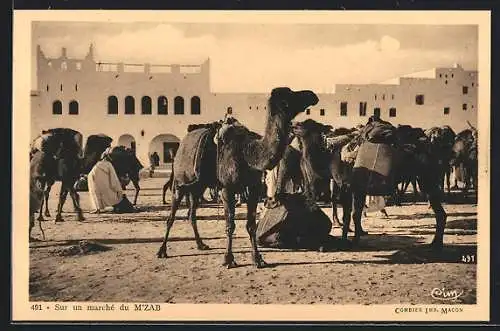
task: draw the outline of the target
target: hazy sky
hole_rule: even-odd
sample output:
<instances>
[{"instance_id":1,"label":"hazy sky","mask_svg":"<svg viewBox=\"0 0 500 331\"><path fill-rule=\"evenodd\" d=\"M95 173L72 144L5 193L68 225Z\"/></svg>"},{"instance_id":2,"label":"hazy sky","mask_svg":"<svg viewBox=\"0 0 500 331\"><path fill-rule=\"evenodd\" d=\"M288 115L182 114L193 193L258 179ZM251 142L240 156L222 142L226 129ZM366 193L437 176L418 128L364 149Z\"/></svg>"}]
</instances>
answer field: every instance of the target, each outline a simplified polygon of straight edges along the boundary
<instances>
[{"instance_id":1,"label":"hazy sky","mask_svg":"<svg viewBox=\"0 0 500 331\"><path fill-rule=\"evenodd\" d=\"M336 83L374 83L416 71L424 70L439 66L450 66L458 62L466 69L476 70L478 57L477 50L477 26L399 25L336 25L244 24L232 23L210 24L201 23L191 24L137 23L84 23L38 22L33 24L33 45L40 44L47 57L58 57L62 47L66 47L69 57L80 58L85 55L91 42L95 45L96 59L100 61L116 61L159 64L182 63L197 64L209 57L211 61L211 83L213 92L267 92L275 86L289 86L295 89L312 89L317 92L330 92Z\"/></svg>"}]
</instances>

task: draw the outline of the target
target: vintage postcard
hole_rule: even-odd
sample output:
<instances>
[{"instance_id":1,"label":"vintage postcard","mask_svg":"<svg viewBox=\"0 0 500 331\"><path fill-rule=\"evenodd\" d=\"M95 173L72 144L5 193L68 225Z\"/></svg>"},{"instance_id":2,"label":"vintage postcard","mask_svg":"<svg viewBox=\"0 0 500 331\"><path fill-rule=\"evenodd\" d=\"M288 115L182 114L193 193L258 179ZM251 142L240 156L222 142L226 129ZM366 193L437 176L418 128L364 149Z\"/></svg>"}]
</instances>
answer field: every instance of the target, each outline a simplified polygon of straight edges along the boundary
<instances>
[{"instance_id":1,"label":"vintage postcard","mask_svg":"<svg viewBox=\"0 0 500 331\"><path fill-rule=\"evenodd\" d=\"M333 11L69 11L13 11L13 115L12 320L18 321L489 321L490 282L489 202L490 98L490 13L486 11L367 12Z\"/></svg>"}]
</instances>

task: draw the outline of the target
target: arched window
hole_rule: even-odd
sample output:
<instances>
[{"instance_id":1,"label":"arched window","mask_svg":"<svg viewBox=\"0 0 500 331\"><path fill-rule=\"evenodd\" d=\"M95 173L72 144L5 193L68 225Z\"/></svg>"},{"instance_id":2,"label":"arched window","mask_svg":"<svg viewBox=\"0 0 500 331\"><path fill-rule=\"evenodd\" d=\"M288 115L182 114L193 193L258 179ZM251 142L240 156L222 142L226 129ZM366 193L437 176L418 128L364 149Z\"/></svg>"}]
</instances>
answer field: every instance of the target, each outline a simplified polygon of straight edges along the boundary
<instances>
[{"instance_id":1,"label":"arched window","mask_svg":"<svg viewBox=\"0 0 500 331\"><path fill-rule=\"evenodd\" d=\"M166 115L168 112L168 101L166 97L164 96L160 96L159 98L158 96L157 107L157 111L159 115Z\"/></svg>"},{"instance_id":2,"label":"arched window","mask_svg":"<svg viewBox=\"0 0 500 331\"><path fill-rule=\"evenodd\" d=\"M135 114L135 101L133 97L131 96L127 96L125 99L125 114Z\"/></svg>"},{"instance_id":3,"label":"arched window","mask_svg":"<svg viewBox=\"0 0 500 331\"><path fill-rule=\"evenodd\" d=\"M142 114L152 114L152 110L151 99L149 96L143 96L141 102Z\"/></svg>"},{"instance_id":4,"label":"arched window","mask_svg":"<svg viewBox=\"0 0 500 331\"><path fill-rule=\"evenodd\" d=\"M72 115L78 115L79 111L79 106L77 101L73 100L69 103L69 114Z\"/></svg>"},{"instance_id":5,"label":"arched window","mask_svg":"<svg viewBox=\"0 0 500 331\"><path fill-rule=\"evenodd\" d=\"M174 114L184 114L184 101L183 97L177 96L174 100Z\"/></svg>"},{"instance_id":6,"label":"arched window","mask_svg":"<svg viewBox=\"0 0 500 331\"><path fill-rule=\"evenodd\" d=\"M191 99L191 114L195 114L197 115L201 113L200 104L200 98L197 96L193 96Z\"/></svg>"},{"instance_id":7,"label":"arched window","mask_svg":"<svg viewBox=\"0 0 500 331\"><path fill-rule=\"evenodd\" d=\"M118 100L116 96L109 96L108 99L108 114L118 114Z\"/></svg>"},{"instance_id":8,"label":"arched window","mask_svg":"<svg viewBox=\"0 0 500 331\"><path fill-rule=\"evenodd\" d=\"M62 115L62 102L58 100L57 100L53 102L52 110L53 114L58 115Z\"/></svg>"}]
</instances>

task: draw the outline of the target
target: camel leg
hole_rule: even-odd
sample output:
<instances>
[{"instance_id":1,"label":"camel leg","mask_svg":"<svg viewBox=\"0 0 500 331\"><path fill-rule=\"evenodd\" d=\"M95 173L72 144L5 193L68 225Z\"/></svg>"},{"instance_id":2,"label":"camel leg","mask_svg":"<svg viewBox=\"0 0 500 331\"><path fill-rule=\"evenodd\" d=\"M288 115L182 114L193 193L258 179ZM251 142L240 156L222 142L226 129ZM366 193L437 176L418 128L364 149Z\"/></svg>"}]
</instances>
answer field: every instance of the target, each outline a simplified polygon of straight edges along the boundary
<instances>
[{"instance_id":1,"label":"camel leg","mask_svg":"<svg viewBox=\"0 0 500 331\"><path fill-rule=\"evenodd\" d=\"M173 166L171 172L171 173L168 181L164 184L162 192L162 196L163 204L167 204L166 200L165 199L166 193L169 188L173 193L173 191L172 187L174 175L173 168Z\"/></svg>"},{"instance_id":2,"label":"camel leg","mask_svg":"<svg viewBox=\"0 0 500 331\"><path fill-rule=\"evenodd\" d=\"M442 192L443 193L445 193L446 186L445 183L446 171L444 167L444 165L441 170L440 176L439 179L439 185Z\"/></svg>"},{"instance_id":3,"label":"camel leg","mask_svg":"<svg viewBox=\"0 0 500 331\"><path fill-rule=\"evenodd\" d=\"M447 167L444 174L445 178L445 183L447 190L448 195L451 191L450 184L450 177L451 169L448 167Z\"/></svg>"},{"instance_id":4,"label":"camel leg","mask_svg":"<svg viewBox=\"0 0 500 331\"><path fill-rule=\"evenodd\" d=\"M342 225L346 223L349 223L351 217L352 209L352 193L349 189L345 188L343 188L340 193L340 198L343 211L343 223ZM353 232L353 231L350 226L347 228L349 232Z\"/></svg>"},{"instance_id":5,"label":"camel leg","mask_svg":"<svg viewBox=\"0 0 500 331\"><path fill-rule=\"evenodd\" d=\"M135 206L137 204L137 200L139 193L140 190L139 181L137 178L136 180L132 180L133 185L135 189L135 195L133 205Z\"/></svg>"},{"instance_id":6,"label":"camel leg","mask_svg":"<svg viewBox=\"0 0 500 331\"><path fill-rule=\"evenodd\" d=\"M431 245L435 249L442 249L443 245L443 239L445 227L446 223L447 215L442 205L441 200L440 194L434 193L429 195L429 201L433 210L435 214L436 220L436 233Z\"/></svg>"},{"instance_id":7,"label":"camel leg","mask_svg":"<svg viewBox=\"0 0 500 331\"><path fill-rule=\"evenodd\" d=\"M31 241L35 238L32 238L31 233L35 223L34 214L30 213L29 220L29 240ZM40 223L41 225L41 222Z\"/></svg>"},{"instance_id":8,"label":"camel leg","mask_svg":"<svg viewBox=\"0 0 500 331\"><path fill-rule=\"evenodd\" d=\"M209 189L209 193L211 201L212 202L218 203L219 202L218 195L218 191L215 189L211 187Z\"/></svg>"},{"instance_id":9,"label":"camel leg","mask_svg":"<svg viewBox=\"0 0 500 331\"><path fill-rule=\"evenodd\" d=\"M62 183L61 187L58 204L56 218L55 217L55 222L64 222L64 220L61 215L63 206L66 200L68 192L68 189Z\"/></svg>"},{"instance_id":10,"label":"camel leg","mask_svg":"<svg viewBox=\"0 0 500 331\"><path fill-rule=\"evenodd\" d=\"M450 188L453 190L459 189L458 188L458 182L457 177L458 167L456 166L452 166L451 168L451 172L452 172L454 176L453 175L454 179L454 185Z\"/></svg>"},{"instance_id":11,"label":"camel leg","mask_svg":"<svg viewBox=\"0 0 500 331\"><path fill-rule=\"evenodd\" d=\"M398 187L398 185L397 184L394 188L392 196L393 201L395 206L401 206L401 192Z\"/></svg>"},{"instance_id":12,"label":"camel leg","mask_svg":"<svg viewBox=\"0 0 500 331\"><path fill-rule=\"evenodd\" d=\"M188 216L191 222L198 250L208 250L209 246L203 243L198 231L196 217L196 211L198 207L199 201L199 196L202 194L196 194L193 192L189 192L187 196L187 198L189 206L189 214ZM202 192L204 191L203 189Z\"/></svg>"},{"instance_id":13,"label":"camel leg","mask_svg":"<svg viewBox=\"0 0 500 331\"><path fill-rule=\"evenodd\" d=\"M257 230L256 219L257 208L259 193L259 189L258 185L253 187L249 188L249 193L247 199L247 219L246 228L249 235L252 247L252 255L254 264L257 268L261 268L269 266L263 259L258 249L257 241L256 236L256 228Z\"/></svg>"},{"instance_id":14,"label":"camel leg","mask_svg":"<svg viewBox=\"0 0 500 331\"><path fill-rule=\"evenodd\" d=\"M428 200L433 211L434 211L436 219L436 230L434 238L431 244L431 248L439 250L443 248L443 239L447 216L447 215L442 205L442 192L437 184L437 178L430 172L425 172L426 169L422 169L423 171L419 181L421 185L422 191L426 192Z\"/></svg>"},{"instance_id":15,"label":"camel leg","mask_svg":"<svg viewBox=\"0 0 500 331\"><path fill-rule=\"evenodd\" d=\"M167 258L167 243L170 231L172 227L175 220L175 215L177 210L184 195L184 194L181 190L177 189L173 193L172 204L170 214L167 220L166 225L166 230L165 234L164 239L160 248L157 253L158 258Z\"/></svg>"},{"instance_id":16,"label":"camel leg","mask_svg":"<svg viewBox=\"0 0 500 331\"><path fill-rule=\"evenodd\" d=\"M353 195L353 218L355 229L355 231L354 242L357 243L362 235L367 235L368 233L367 232L363 230L361 222L362 215L363 209L365 205L366 195L365 193L357 192L356 191Z\"/></svg>"},{"instance_id":17,"label":"camel leg","mask_svg":"<svg viewBox=\"0 0 500 331\"><path fill-rule=\"evenodd\" d=\"M69 192L71 198L73 203L74 208L77 214L77 219L78 221L82 221L85 219L82 212L80 205L80 201L78 193L75 191L73 187L70 187Z\"/></svg>"},{"instance_id":18,"label":"camel leg","mask_svg":"<svg viewBox=\"0 0 500 331\"><path fill-rule=\"evenodd\" d=\"M349 214L347 214L347 210L351 209L350 207L343 205L348 202L347 201L347 200L343 201L342 200L343 212L343 219L342 236L342 240L343 242L347 242L348 238L348 234L350 230L351 215Z\"/></svg>"},{"instance_id":19,"label":"camel leg","mask_svg":"<svg viewBox=\"0 0 500 331\"><path fill-rule=\"evenodd\" d=\"M172 193L172 201L173 199L174 189L173 185L174 181L174 166L172 162L171 170L169 178L165 184L164 184L162 192L162 196L163 204L167 204L165 198L167 190L171 189L170 190Z\"/></svg>"},{"instance_id":20,"label":"camel leg","mask_svg":"<svg viewBox=\"0 0 500 331\"><path fill-rule=\"evenodd\" d=\"M410 183L410 180L409 179L405 179L402 183L402 187L400 191L401 196L402 195L405 194L405 193L407 190Z\"/></svg>"},{"instance_id":21,"label":"camel leg","mask_svg":"<svg viewBox=\"0 0 500 331\"><path fill-rule=\"evenodd\" d=\"M38 218L36 219L39 221L44 221L43 212L44 203L45 189L45 183L44 185L43 183L41 188L43 191L44 196L42 196L40 205L39 214Z\"/></svg>"},{"instance_id":22,"label":"camel leg","mask_svg":"<svg viewBox=\"0 0 500 331\"><path fill-rule=\"evenodd\" d=\"M418 179L414 178L410 180L413 188L414 200L414 202L418 201L419 197L419 192L417 186L417 180Z\"/></svg>"},{"instance_id":23,"label":"camel leg","mask_svg":"<svg viewBox=\"0 0 500 331\"><path fill-rule=\"evenodd\" d=\"M469 168L464 166L463 168L463 172L465 184L463 190L464 193L467 193L469 189L470 185L470 175Z\"/></svg>"},{"instance_id":24,"label":"camel leg","mask_svg":"<svg viewBox=\"0 0 500 331\"><path fill-rule=\"evenodd\" d=\"M337 206L337 201L335 196L332 196L331 198L332 212L332 219L333 227L339 226L341 228L343 225L340 221L338 217Z\"/></svg>"},{"instance_id":25,"label":"camel leg","mask_svg":"<svg viewBox=\"0 0 500 331\"><path fill-rule=\"evenodd\" d=\"M226 188L222 188L222 198L224 206L224 210L226 219L226 227L227 245L223 265L227 267L228 269L237 266L232 251L232 238L235 228L235 224L234 220L235 214L235 193Z\"/></svg>"},{"instance_id":26,"label":"camel leg","mask_svg":"<svg viewBox=\"0 0 500 331\"><path fill-rule=\"evenodd\" d=\"M51 189L52 185L53 184L48 184L46 190L44 190L45 209L45 211L44 213L46 217L51 217L48 207L48 202Z\"/></svg>"},{"instance_id":27,"label":"camel leg","mask_svg":"<svg viewBox=\"0 0 500 331\"><path fill-rule=\"evenodd\" d=\"M333 226L334 228L337 224L340 228L342 225L338 217L337 206L337 202L336 198L337 192L337 188L338 188L336 184L332 179L330 182L330 199L332 207L332 220Z\"/></svg>"},{"instance_id":28,"label":"camel leg","mask_svg":"<svg viewBox=\"0 0 500 331\"><path fill-rule=\"evenodd\" d=\"M473 169L472 177L472 181L473 189L477 192L478 173L478 170L476 165Z\"/></svg>"}]
</instances>

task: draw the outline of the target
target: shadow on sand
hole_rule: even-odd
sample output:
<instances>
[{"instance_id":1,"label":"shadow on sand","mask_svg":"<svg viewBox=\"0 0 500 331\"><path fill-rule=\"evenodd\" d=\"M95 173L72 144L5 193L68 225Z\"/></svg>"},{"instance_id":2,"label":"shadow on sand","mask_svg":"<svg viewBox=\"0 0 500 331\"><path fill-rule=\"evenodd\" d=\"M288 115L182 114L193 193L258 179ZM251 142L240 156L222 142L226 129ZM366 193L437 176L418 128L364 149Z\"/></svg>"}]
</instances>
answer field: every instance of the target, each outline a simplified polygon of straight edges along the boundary
<instances>
[{"instance_id":1,"label":"shadow on sand","mask_svg":"<svg viewBox=\"0 0 500 331\"><path fill-rule=\"evenodd\" d=\"M292 265L339 264L411 264L434 263L463 263L462 256L477 256L477 248L476 244L458 245L445 245L443 249L439 251L434 250L420 239L416 237L401 235L377 234L363 236L357 245L343 243L340 238L331 236L324 252L316 252L324 259L325 255L330 255L333 259L338 253L361 252L389 252L396 251L391 254L372 254L373 260L338 259L330 261L318 261L276 262L270 263L272 253L287 253L292 254L308 252L312 253L316 250L306 249L277 249L261 247L260 250L271 268ZM77 239L57 241L34 242L29 245L31 249L66 246L78 244L81 240L85 240L105 245L149 243L162 243L163 237L155 238L111 238ZM191 257L213 255L221 255L221 260L225 249L225 244L218 245L204 252L200 252L195 248L184 254L169 255L170 258L179 257ZM233 254L251 254L251 247L246 246L233 249ZM190 241L195 242L193 237L171 237L168 242ZM203 241L216 240L224 240L225 236L216 237L203 237ZM248 236L238 236L234 239L248 239ZM151 254L156 254L157 246L151 249ZM474 258L470 263L475 264L478 258ZM245 264L240 266L249 266L252 264Z\"/></svg>"},{"instance_id":2,"label":"shadow on sand","mask_svg":"<svg viewBox=\"0 0 500 331\"><path fill-rule=\"evenodd\" d=\"M89 241L101 244L109 245L118 244L127 244L150 243L160 243L163 241L163 237L158 237L154 238L95 238L73 239L69 240L49 241L38 241L30 243L30 248L40 248L62 246L73 245L78 244L81 240ZM194 237L169 237L169 242L195 241ZM219 240L226 239L226 237L202 237L203 240ZM242 236L237 236L232 238L234 239L247 238Z\"/></svg>"},{"instance_id":3,"label":"shadow on sand","mask_svg":"<svg viewBox=\"0 0 500 331\"><path fill-rule=\"evenodd\" d=\"M477 218L471 218L469 219L465 218L463 219L455 219L446 222L445 232L447 230L453 230L458 229L471 231L473 230L477 230ZM435 224L422 224L424 225L412 226L397 226L396 229L416 229L413 231L418 231L418 229L435 229ZM455 233L457 232L452 232Z\"/></svg>"},{"instance_id":4,"label":"shadow on sand","mask_svg":"<svg viewBox=\"0 0 500 331\"><path fill-rule=\"evenodd\" d=\"M390 265L399 264L416 264L439 263L465 263L461 260L467 256L476 256L477 250L477 245L447 245L440 251L435 251L426 245L418 245L414 247L408 247L399 250L389 255L373 255L378 260L352 260L348 259L344 260L326 261L310 261L288 262L276 262L274 266L303 265L332 264L386 264ZM476 259L467 264L476 264Z\"/></svg>"}]
</instances>

